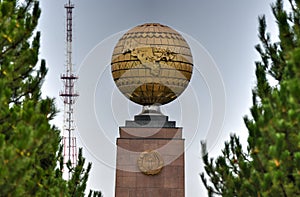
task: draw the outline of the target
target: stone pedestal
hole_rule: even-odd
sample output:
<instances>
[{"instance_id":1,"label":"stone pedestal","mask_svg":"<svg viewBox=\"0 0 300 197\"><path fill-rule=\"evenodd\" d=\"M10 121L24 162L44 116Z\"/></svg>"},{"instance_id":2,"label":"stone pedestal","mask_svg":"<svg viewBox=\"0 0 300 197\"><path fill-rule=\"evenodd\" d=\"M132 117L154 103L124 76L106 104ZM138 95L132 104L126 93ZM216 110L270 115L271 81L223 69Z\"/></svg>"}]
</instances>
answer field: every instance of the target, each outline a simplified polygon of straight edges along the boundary
<instances>
[{"instance_id":1,"label":"stone pedestal","mask_svg":"<svg viewBox=\"0 0 300 197\"><path fill-rule=\"evenodd\" d=\"M134 121L127 121L125 127L119 127L120 136L117 140L117 151L115 197L184 197L184 189L185 183L184 178L185 174L184 159L184 139L182 139L182 128L175 127L175 122L171 121L170 122L166 116L157 116L153 117L149 116L136 116Z\"/></svg>"}]
</instances>

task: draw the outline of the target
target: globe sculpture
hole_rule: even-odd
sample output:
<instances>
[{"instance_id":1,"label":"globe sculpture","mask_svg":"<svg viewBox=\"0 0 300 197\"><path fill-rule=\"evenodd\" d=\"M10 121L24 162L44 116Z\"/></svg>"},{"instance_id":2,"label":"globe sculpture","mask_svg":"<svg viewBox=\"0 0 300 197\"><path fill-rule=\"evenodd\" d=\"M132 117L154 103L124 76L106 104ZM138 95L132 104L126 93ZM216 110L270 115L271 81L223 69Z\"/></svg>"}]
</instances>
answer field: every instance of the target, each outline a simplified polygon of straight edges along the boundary
<instances>
[{"instance_id":1,"label":"globe sculpture","mask_svg":"<svg viewBox=\"0 0 300 197\"><path fill-rule=\"evenodd\" d=\"M111 69L113 78L115 83L118 88L127 98L136 103L147 107L164 105L176 99L186 88L191 78L193 69L193 63L191 51L188 44L182 36L175 30L167 26L155 23L148 23L134 27L126 32L120 39L114 48L111 61Z\"/></svg>"}]
</instances>

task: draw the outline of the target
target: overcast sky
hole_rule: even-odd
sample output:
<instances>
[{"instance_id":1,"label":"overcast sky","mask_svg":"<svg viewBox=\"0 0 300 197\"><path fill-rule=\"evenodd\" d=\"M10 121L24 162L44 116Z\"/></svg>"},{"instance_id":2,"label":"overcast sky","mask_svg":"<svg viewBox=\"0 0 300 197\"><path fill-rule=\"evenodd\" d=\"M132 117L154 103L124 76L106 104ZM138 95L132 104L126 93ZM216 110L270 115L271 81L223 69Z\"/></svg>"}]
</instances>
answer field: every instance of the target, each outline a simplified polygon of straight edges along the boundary
<instances>
[{"instance_id":1,"label":"overcast sky","mask_svg":"<svg viewBox=\"0 0 300 197\"><path fill-rule=\"evenodd\" d=\"M114 85L110 75L109 65L110 57L114 44L125 31L137 25L147 22L158 22L169 26L182 33L191 46L194 58L195 68L191 83L188 88L178 100L163 109L171 120L176 120L178 126L182 126L186 143L186 197L205 196L206 192L202 185L199 175L203 170L200 154L200 140L208 139L209 152L213 155L217 154L223 146L223 142L234 132L241 136L244 142L247 134L242 117L249 112L251 104L251 88L255 85L254 66L254 61L259 60L258 54L253 47L258 43L257 32L259 15L266 14L269 28L275 39L277 34L270 7L271 0L232 0L228 1L206 0L101 0L74 0L75 7L74 16L73 62L80 79L77 85L80 95L77 102L76 119L79 146L83 146L87 160L93 162L93 166L88 187L102 191L106 197L114 196L115 169L111 160L115 158L115 150L113 146L118 135L118 126L123 126L126 120L130 120L139 111L139 107L123 98ZM63 86L59 75L64 72L65 56L65 18L64 1L41 0L42 15L38 29L42 32L41 52L40 57L46 59L49 70L43 89L45 94L57 98L57 105L62 112L62 102L58 95ZM55 122L60 128L62 123L60 114ZM94 118L96 123L91 122ZM91 99L89 94L93 95Z\"/></svg>"}]
</instances>

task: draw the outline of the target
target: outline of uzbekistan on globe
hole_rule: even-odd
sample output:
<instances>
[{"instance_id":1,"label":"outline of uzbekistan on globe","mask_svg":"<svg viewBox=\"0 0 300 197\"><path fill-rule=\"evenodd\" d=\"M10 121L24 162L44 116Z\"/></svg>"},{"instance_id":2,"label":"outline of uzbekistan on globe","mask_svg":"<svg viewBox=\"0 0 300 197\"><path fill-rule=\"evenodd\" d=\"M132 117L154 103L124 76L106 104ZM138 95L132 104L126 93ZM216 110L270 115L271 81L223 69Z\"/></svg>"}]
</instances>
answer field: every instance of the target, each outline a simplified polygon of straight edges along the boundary
<instances>
[{"instance_id":1,"label":"outline of uzbekistan on globe","mask_svg":"<svg viewBox=\"0 0 300 197\"><path fill-rule=\"evenodd\" d=\"M119 40L114 49L111 62L111 70L114 81L119 90L130 100L143 106L142 115L162 115L160 111L160 106L168 103L176 99L187 87L192 75L193 67L193 60L190 48L185 39L176 31L168 26L157 23L147 23L135 27L126 32Z\"/></svg>"}]
</instances>

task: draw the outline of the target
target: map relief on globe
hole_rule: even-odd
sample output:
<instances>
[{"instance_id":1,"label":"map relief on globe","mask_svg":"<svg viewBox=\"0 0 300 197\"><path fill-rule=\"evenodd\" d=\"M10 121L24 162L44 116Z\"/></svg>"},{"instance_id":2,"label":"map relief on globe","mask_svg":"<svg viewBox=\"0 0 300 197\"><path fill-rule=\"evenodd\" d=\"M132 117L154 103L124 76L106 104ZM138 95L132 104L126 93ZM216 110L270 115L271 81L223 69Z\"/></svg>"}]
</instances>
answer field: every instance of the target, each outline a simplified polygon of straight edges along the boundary
<instances>
[{"instance_id":1,"label":"map relief on globe","mask_svg":"<svg viewBox=\"0 0 300 197\"><path fill-rule=\"evenodd\" d=\"M134 27L131 29L122 36L116 45L112 54L111 69L113 78L118 88L127 98L136 103L145 106L158 106L166 104L177 98L186 88L191 78L193 69L193 63L191 51L188 44L182 36L175 30L167 26L156 23L148 23Z\"/></svg>"}]
</instances>

